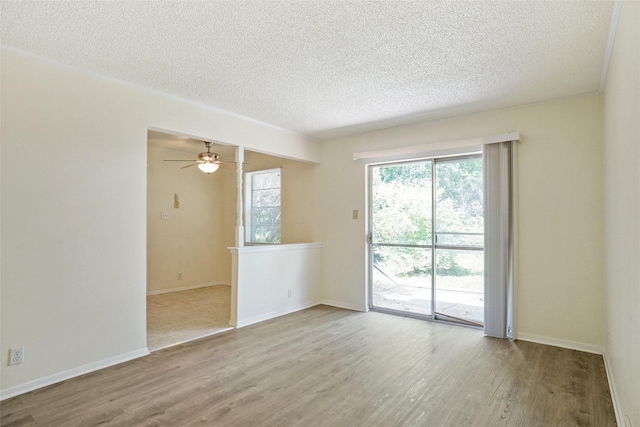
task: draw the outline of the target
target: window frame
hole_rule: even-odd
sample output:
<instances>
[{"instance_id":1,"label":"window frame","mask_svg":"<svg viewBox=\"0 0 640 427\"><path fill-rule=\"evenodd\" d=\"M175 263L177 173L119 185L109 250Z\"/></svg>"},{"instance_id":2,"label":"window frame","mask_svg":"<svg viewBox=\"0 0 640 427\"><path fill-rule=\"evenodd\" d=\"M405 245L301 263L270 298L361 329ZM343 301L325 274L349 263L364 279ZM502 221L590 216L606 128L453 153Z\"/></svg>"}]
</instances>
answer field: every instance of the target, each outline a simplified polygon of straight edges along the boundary
<instances>
[{"instance_id":1,"label":"window frame","mask_svg":"<svg viewBox=\"0 0 640 427\"><path fill-rule=\"evenodd\" d=\"M279 214L280 218L282 214L282 170L281 166L276 168L266 169L246 172L244 177L245 187L245 192L244 196L245 204L245 244L255 245L278 244L282 244L282 224L280 219L278 224L279 234L279 238L277 242L267 242L255 241L255 237L253 227L253 195L254 191L253 184L253 177L257 175L276 173L278 173L280 177L280 184L278 188L280 195ZM270 189L277 189L275 187Z\"/></svg>"}]
</instances>

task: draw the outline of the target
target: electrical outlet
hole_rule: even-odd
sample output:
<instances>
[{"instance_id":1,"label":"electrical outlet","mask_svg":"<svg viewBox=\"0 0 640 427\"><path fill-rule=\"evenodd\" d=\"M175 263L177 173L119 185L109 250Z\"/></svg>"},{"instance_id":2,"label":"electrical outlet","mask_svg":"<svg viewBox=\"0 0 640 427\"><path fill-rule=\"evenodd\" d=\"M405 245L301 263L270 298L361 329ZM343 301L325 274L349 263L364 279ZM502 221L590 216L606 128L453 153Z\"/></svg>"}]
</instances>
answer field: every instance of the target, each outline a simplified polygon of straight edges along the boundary
<instances>
[{"instance_id":1,"label":"electrical outlet","mask_svg":"<svg viewBox=\"0 0 640 427\"><path fill-rule=\"evenodd\" d=\"M288 289L288 297L292 297L293 291L292 293L292 289Z\"/></svg>"},{"instance_id":2,"label":"electrical outlet","mask_svg":"<svg viewBox=\"0 0 640 427\"><path fill-rule=\"evenodd\" d=\"M352 214L352 218L355 220L358 219L359 215L359 211L357 210L353 210Z\"/></svg>"},{"instance_id":3,"label":"electrical outlet","mask_svg":"<svg viewBox=\"0 0 640 427\"><path fill-rule=\"evenodd\" d=\"M177 279L180 280L182 279L182 273L178 273L177 275Z\"/></svg>"},{"instance_id":4,"label":"electrical outlet","mask_svg":"<svg viewBox=\"0 0 640 427\"><path fill-rule=\"evenodd\" d=\"M20 364L24 362L24 347L20 347L16 348L10 349L10 358L9 365L15 365Z\"/></svg>"}]
</instances>

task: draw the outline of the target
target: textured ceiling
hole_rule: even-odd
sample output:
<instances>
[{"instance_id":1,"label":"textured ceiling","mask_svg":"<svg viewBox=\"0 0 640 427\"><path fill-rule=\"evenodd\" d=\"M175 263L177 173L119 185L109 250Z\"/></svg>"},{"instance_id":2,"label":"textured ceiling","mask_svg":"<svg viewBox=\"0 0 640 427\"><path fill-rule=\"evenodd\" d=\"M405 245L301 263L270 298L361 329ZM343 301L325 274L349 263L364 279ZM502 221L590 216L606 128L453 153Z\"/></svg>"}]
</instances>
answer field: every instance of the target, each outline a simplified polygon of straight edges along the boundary
<instances>
[{"instance_id":1,"label":"textured ceiling","mask_svg":"<svg viewBox=\"0 0 640 427\"><path fill-rule=\"evenodd\" d=\"M327 0L271 1L1 1L1 43L72 65L213 106L321 139L416 121L542 101L597 91L602 74L613 5L610 1L381 1L331 1Z\"/></svg>"}]
</instances>

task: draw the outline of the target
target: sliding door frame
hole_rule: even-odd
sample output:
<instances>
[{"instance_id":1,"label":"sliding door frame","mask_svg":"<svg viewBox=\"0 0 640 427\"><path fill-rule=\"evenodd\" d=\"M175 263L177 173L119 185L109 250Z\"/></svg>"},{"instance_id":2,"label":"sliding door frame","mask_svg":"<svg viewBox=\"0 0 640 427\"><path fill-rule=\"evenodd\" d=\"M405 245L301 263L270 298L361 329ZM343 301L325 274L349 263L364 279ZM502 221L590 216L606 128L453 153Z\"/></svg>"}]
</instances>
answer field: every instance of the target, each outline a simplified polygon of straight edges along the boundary
<instances>
[{"instance_id":1,"label":"sliding door frame","mask_svg":"<svg viewBox=\"0 0 640 427\"><path fill-rule=\"evenodd\" d=\"M367 225L368 229L367 236L367 274L368 282L367 286L368 294L367 306L369 310L433 321L452 323L482 329L482 325L441 314L436 313L436 250L440 249L480 251L484 252L484 248L450 245L437 245L436 218L437 214L436 207L436 189L437 179L436 164L441 162L482 158L482 152L472 151L474 152L446 156L432 157L375 163L367 165L367 204L368 218ZM373 217L373 171L374 167L399 165L426 162L431 163L431 245L425 245L374 243ZM373 288L374 246L431 249L431 285L430 314L424 314L373 306Z\"/></svg>"}]
</instances>

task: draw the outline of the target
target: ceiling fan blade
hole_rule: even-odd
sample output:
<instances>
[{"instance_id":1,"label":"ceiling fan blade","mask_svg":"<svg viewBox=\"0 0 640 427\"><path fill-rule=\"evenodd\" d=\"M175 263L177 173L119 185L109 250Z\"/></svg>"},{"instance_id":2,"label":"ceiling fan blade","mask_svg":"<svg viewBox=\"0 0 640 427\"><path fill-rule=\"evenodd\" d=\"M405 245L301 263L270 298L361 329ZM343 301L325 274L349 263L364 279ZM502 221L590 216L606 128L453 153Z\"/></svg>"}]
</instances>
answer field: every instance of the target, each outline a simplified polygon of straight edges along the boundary
<instances>
[{"instance_id":1,"label":"ceiling fan blade","mask_svg":"<svg viewBox=\"0 0 640 427\"><path fill-rule=\"evenodd\" d=\"M169 162L194 162L194 160L164 160L162 161Z\"/></svg>"},{"instance_id":2,"label":"ceiling fan blade","mask_svg":"<svg viewBox=\"0 0 640 427\"><path fill-rule=\"evenodd\" d=\"M219 160L215 162L217 162L221 164L237 164L237 162L233 161L229 161ZM243 165L247 165L252 164L247 162L242 162Z\"/></svg>"},{"instance_id":3,"label":"ceiling fan blade","mask_svg":"<svg viewBox=\"0 0 640 427\"><path fill-rule=\"evenodd\" d=\"M192 164L185 166L184 166L180 169L183 169L197 165L197 164L201 162L193 162Z\"/></svg>"}]
</instances>

